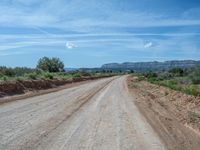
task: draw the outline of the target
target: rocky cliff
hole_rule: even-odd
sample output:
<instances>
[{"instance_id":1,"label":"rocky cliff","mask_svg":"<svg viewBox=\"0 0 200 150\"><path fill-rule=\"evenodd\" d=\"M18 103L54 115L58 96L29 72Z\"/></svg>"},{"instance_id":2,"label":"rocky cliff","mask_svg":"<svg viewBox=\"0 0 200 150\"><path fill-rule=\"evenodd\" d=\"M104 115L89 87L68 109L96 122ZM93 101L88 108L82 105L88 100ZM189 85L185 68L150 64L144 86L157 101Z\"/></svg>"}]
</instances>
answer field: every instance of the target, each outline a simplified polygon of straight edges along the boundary
<instances>
[{"instance_id":1,"label":"rocky cliff","mask_svg":"<svg viewBox=\"0 0 200 150\"><path fill-rule=\"evenodd\" d=\"M172 61L158 62L157 61L151 62L134 62L116 63L111 63L102 65L102 69L119 70L123 70L121 71L128 70L145 71L151 70L155 71L156 70L166 70L177 67L183 68L187 68L200 65L200 61L188 60L176 60Z\"/></svg>"}]
</instances>

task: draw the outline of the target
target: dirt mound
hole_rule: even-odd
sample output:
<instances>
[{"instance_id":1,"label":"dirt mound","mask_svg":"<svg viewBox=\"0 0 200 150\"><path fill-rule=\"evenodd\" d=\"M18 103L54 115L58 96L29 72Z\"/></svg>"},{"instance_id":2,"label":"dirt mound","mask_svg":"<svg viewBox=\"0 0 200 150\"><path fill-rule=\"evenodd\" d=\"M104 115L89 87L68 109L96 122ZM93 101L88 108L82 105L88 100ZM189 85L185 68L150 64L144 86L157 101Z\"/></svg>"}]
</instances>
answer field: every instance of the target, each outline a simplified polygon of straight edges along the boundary
<instances>
[{"instance_id":1,"label":"dirt mound","mask_svg":"<svg viewBox=\"0 0 200 150\"><path fill-rule=\"evenodd\" d=\"M6 81L0 82L0 97L6 96L7 95L22 94L26 92L27 91L35 90L48 89L57 86L72 82L73 81L63 80L25 80L23 81Z\"/></svg>"},{"instance_id":2,"label":"dirt mound","mask_svg":"<svg viewBox=\"0 0 200 150\"><path fill-rule=\"evenodd\" d=\"M25 87L18 81L3 81L5 82L0 82L0 97L8 94L12 95L13 94L19 94L24 93Z\"/></svg>"},{"instance_id":3,"label":"dirt mound","mask_svg":"<svg viewBox=\"0 0 200 150\"><path fill-rule=\"evenodd\" d=\"M199 149L200 143L200 97L197 97L185 94L181 92L172 90L168 88L152 84L148 82L144 81L139 81L135 78L130 77L128 80L130 92L132 93L134 98L137 105L141 111L146 117L151 124L159 134L169 149L175 149L179 150L190 149Z\"/></svg>"},{"instance_id":4,"label":"dirt mound","mask_svg":"<svg viewBox=\"0 0 200 150\"><path fill-rule=\"evenodd\" d=\"M32 80L14 81L0 81L0 98L6 96L8 96L13 95L26 93L27 91L42 90L53 88L55 87L64 85L69 83L78 82L89 80L92 80L107 77L109 76L104 76L102 77L88 77L80 78L66 79L62 79L44 80Z\"/></svg>"}]
</instances>

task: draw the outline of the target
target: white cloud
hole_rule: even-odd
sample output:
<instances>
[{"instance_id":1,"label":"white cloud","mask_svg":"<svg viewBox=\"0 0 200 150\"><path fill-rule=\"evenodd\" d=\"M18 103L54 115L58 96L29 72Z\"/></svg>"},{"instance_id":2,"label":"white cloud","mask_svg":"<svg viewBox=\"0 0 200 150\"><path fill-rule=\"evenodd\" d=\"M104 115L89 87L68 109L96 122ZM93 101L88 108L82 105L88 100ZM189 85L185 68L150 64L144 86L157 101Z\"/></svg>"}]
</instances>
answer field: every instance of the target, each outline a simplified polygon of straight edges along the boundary
<instances>
[{"instance_id":1,"label":"white cloud","mask_svg":"<svg viewBox=\"0 0 200 150\"><path fill-rule=\"evenodd\" d=\"M3 51L9 50L22 48L26 47L39 46L52 46L63 45L65 42L65 40L59 39L61 40L57 39L51 39L41 38L39 39L34 39L30 40L28 39L24 40L21 42L12 41L3 43L0 43L1 44L0 47L0 52ZM1 40L1 36L0 38Z\"/></svg>"},{"instance_id":2,"label":"white cloud","mask_svg":"<svg viewBox=\"0 0 200 150\"><path fill-rule=\"evenodd\" d=\"M78 46L73 43L68 41L66 44L66 46L68 49L72 49L77 47Z\"/></svg>"},{"instance_id":3,"label":"white cloud","mask_svg":"<svg viewBox=\"0 0 200 150\"><path fill-rule=\"evenodd\" d=\"M144 48L149 48L153 46L153 43L151 42L147 42L149 43L144 44Z\"/></svg>"}]
</instances>

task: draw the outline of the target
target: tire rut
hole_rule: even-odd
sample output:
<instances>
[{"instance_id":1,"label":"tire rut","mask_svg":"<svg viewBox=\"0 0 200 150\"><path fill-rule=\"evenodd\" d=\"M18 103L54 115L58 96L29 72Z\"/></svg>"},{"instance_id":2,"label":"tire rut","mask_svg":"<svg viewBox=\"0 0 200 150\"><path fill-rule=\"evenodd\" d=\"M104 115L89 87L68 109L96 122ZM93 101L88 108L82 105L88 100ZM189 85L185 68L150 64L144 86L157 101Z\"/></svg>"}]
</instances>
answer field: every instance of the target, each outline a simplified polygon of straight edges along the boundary
<instances>
[{"instance_id":1,"label":"tire rut","mask_svg":"<svg viewBox=\"0 0 200 150\"><path fill-rule=\"evenodd\" d=\"M71 105L66 107L62 112L56 115L48 120L43 124L41 124L35 128L38 130L45 131L46 132L40 132L38 131L38 133L43 133L41 134L37 134L40 135L35 138L37 139L33 139L29 140L20 146L20 148L21 150L30 149L36 149L39 144L40 146L40 141L43 141L41 140L49 135L49 134L55 130L62 124L76 113L78 113L79 110L90 101L91 98L108 85L113 79L107 82L102 85L99 86L88 93L85 94L77 97L75 101L73 109L68 113L71 108ZM30 147L29 146L29 145L35 145ZM34 132L37 132L35 129ZM49 124L48 125L48 126L45 125Z\"/></svg>"}]
</instances>

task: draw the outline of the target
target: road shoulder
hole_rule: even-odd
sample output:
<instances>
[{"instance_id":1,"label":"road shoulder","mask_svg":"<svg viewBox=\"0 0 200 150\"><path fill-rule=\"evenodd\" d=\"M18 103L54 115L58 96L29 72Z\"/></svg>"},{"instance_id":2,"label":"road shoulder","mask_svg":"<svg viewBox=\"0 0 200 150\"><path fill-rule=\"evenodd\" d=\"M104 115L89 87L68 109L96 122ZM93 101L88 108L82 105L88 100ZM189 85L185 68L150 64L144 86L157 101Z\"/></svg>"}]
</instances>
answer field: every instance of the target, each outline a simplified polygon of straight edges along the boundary
<instances>
[{"instance_id":1,"label":"road shoulder","mask_svg":"<svg viewBox=\"0 0 200 150\"><path fill-rule=\"evenodd\" d=\"M168 149L185 150L191 149L194 150L199 149L200 143L200 138L199 133L183 124L179 118L167 107L171 106L169 105L166 106L164 102L157 101L158 98L152 92L148 92L147 88L136 80L135 81L132 77L128 77L127 82L129 89L130 94L132 98L139 110L146 118L151 125L158 134L165 144Z\"/></svg>"},{"instance_id":2,"label":"road shoulder","mask_svg":"<svg viewBox=\"0 0 200 150\"><path fill-rule=\"evenodd\" d=\"M70 88L84 84L85 84L96 81L96 80L100 80L101 79L97 79L95 80L89 80L77 82L68 83L64 85L51 88L42 90L34 90L28 91L22 94L18 94L10 96L6 96L2 98L0 98L0 105L6 103L18 100L21 100L32 97L37 96L43 95L55 92L69 88Z\"/></svg>"}]
</instances>

